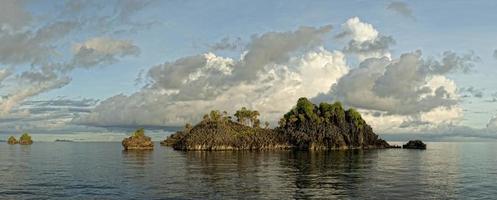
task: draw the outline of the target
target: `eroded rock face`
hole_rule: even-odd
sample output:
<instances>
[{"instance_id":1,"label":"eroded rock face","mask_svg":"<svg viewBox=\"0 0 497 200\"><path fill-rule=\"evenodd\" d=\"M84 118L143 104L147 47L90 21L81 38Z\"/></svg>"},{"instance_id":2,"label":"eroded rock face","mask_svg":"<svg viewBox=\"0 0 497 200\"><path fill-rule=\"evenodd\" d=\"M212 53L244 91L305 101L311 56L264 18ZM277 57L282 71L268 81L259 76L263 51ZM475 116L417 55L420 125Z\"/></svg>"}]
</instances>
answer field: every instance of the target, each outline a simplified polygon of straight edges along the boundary
<instances>
[{"instance_id":1,"label":"eroded rock face","mask_svg":"<svg viewBox=\"0 0 497 200\"><path fill-rule=\"evenodd\" d=\"M154 145L150 137L146 136L139 137L135 137L131 136L132 137L125 138L122 142L122 144L125 150L153 150Z\"/></svg>"},{"instance_id":2,"label":"eroded rock face","mask_svg":"<svg viewBox=\"0 0 497 200\"><path fill-rule=\"evenodd\" d=\"M419 140L410 140L410 141L402 146L405 149L426 149L426 144Z\"/></svg>"},{"instance_id":3,"label":"eroded rock face","mask_svg":"<svg viewBox=\"0 0 497 200\"><path fill-rule=\"evenodd\" d=\"M18 144L18 142L16 138L12 136L11 135L8 139L7 143L13 145L14 144Z\"/></svg>"},{"instance_id":4,"label":"eroded rock face","mask_svg":"<svg viewBox=\"0 0 497 200\"><path fill-rule=\"evenodd\" d=\"M122 142L122 144L124 148L124 150L153 150L154 146L153 142L152 142L150 137L146 136L145 137L144 130L142 129L138 129L131 137L125 138Z\"/></svg>"}]
</instances>

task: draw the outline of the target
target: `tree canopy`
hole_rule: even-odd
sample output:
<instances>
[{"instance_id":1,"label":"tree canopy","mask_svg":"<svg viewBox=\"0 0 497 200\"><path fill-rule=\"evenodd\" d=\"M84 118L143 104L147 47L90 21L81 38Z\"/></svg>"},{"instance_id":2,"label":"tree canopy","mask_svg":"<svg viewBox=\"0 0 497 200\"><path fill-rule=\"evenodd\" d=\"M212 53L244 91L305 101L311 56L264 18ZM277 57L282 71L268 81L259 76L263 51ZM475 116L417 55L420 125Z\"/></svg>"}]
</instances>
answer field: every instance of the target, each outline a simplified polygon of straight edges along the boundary
<instances>
[{"instance_id":1,"label":"tree canopy","mask_svg":"<svg viewBox=\"0 0 497 200\"><path fill-rule=\"evenodd\" d=\"M248 126L259 127L260 125L260 120L257 118L261 115L260 114L258 111L254 110L250 110L245 107L243 107L239 110L237 110L234 116L237 118L237 122L244 125Z\"/></svg>"}]
</instances>

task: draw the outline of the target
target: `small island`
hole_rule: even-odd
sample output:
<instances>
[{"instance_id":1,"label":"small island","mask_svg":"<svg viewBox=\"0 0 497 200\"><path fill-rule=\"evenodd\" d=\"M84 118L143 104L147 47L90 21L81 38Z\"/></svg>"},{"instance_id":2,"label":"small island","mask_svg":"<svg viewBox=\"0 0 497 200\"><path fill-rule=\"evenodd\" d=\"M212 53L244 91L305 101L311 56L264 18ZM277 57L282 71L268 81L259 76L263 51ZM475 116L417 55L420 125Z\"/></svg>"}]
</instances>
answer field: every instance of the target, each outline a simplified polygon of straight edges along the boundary
<instances>
[{"instance_id":1,"label":"small island","mask_svg":"<svg viewBox=\"0 0 497 200\"><path fill-rule=\"evenodd\" d=\"M215 110L204 116L202 121L194 126L187 124L184 129L171 135L160 144L172 147L177 150L253 150L276 149L321 150L356 149L366 149L389 148L390 146L387 142L379 138L356 110L352 108L345 110L339 101L332 104L322 103L315 105L306 98L300 98L297 102L296 106L283 116L279 122L279 126L273 129L269 127L269 123L266 122L264 127L260 127L259 112L243 108L235 112L234 119L226 113Z\"/></svg>"},{"instance_id":2,"label":"small island","mask_svg":"<svg viewBox=\"0 0 497 200\"><path fill-rule=\"evenodd\" d=\"M426 144L424 143L420 140L412 140L408 141L408 143L404 144L403 147L405 149L426 149Z\"/></svg>"},{"instance_id":3,"label":"small island","mask_svg":"<svg viewBox=\"0 0 497 200\"><path fill-rule=\"evenodd\" d=\"M25 133L22 134L19 140L19 144L22 145L29 145L33 144L33 142L30 135L29 134L25 132Z\"/></svg>"},{"instance_id":4,"label":"small island","mask_svg":"<svg viewBox=\"0 0 497 200\"><path fill-rule=\"evenodd\" d=\"M153 150L154 146L153 142L152 142L150 137L146 136L143 128L140 128L133 133L133 135L123 140L122 143L124 150Z\"/></svg>"},{"instance_id":5,"label":"small island","mask_svg":"<svg viewBox=\"0 0 497 200\"><path fill-rule=\"evenodd\" d=\"M17 139L13 136L10 136L8 139L7 143L12 145L17 144L19 143Z\"/></svg>"}]
</instances>

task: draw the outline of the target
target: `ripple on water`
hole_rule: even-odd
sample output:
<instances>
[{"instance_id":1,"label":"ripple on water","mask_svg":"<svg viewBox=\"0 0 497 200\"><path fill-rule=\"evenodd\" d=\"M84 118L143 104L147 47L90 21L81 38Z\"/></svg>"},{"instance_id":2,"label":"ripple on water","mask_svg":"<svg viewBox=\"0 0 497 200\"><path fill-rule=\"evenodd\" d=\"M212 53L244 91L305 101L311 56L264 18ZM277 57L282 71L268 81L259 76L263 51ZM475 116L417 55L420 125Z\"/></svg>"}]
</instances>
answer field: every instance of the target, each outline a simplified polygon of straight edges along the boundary
<instances>
[{"instance_id":1,"label":"ripple on water","mask_svg":"<svg viewBox=\"0 0 497 200\"><path fill-rule=\"evenodd\" d=\"M154 151L142 152L123 152L120 143L72 143L68 144L38 143L27 148L15 147L0 143L0 199L27 199L32 198L61 199L204 199L261 199L327 198L350 199L398 199L407 196L417 199L443 199L494 198L497 194L497 145L487 145L479 143L429 143L429 149L425 151L394 149L362 151L308 152L276 151L254 152L181 152L158 146Z\"/></svg>"}]
</instances>

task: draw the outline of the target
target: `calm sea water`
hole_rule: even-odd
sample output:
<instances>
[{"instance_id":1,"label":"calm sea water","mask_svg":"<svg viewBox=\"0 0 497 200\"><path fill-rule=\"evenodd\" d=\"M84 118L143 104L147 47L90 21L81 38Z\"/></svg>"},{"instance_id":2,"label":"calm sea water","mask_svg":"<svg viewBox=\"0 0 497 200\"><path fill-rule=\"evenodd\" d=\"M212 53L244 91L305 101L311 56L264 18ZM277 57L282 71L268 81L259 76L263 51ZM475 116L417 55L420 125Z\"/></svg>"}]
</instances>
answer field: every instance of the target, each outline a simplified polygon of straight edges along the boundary
<instances>
[{"instance_id":1,"label":"calm sea water","mask_svg":"<svg viewBox=\"0 0 497 200\"><path fill-rule=\"evenodd\" d=\"M61 143L39 142L29 146L0 144L0 199L206 199L311 199L315 198L344 199L397 199L405 197L416 199L497 199L497 143L428 143L428 151L394 149L361 151L305 152L281 151L250 152L246 151L234 152L180 152L156 144L155 150L150 152L124 152L119 142L100 143Z\"/></svg>"}]
</instances>

